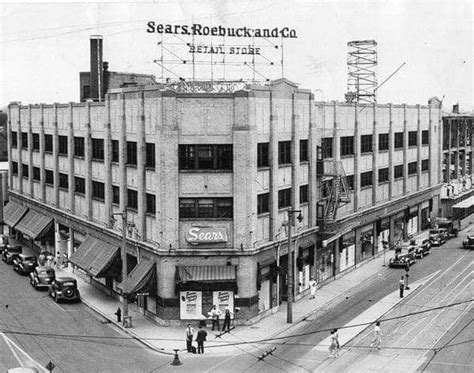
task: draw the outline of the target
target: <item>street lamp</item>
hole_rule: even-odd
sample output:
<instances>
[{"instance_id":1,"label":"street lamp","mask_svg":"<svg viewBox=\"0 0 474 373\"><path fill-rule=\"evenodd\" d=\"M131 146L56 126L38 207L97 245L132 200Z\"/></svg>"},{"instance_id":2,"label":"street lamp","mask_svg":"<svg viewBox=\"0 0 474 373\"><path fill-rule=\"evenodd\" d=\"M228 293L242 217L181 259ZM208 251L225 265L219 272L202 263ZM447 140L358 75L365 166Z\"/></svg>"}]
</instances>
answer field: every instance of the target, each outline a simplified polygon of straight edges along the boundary
<instances>
[{"instance_id":1,"label":"street lamp","mask_svg":"<svg viewBox=\"0 0 474 373\"><path fill-rule=\"evenodd\" d=\"M293 321L292 307L293 299L293 283L294 279L293 256L292 247L291 243L292 239L292 226L294 226L294 213L299 213L297 218L300 223L303 219L301 214L301 210L296 210L290 209L286 212L288 212L288 265L288 278L287 282L288 288L287 293L287 323L292 323Z\"/></svg>"}]
</instances>

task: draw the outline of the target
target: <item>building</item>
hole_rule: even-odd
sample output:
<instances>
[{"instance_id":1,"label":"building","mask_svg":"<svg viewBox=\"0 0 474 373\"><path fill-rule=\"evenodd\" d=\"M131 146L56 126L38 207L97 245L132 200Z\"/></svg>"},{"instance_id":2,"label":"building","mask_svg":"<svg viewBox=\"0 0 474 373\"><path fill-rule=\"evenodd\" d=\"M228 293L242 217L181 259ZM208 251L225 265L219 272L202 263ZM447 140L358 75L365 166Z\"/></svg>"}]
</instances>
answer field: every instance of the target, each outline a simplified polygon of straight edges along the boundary
<instances>
[{"instance_id":1,"label":"building","mask_svg":"<svg viewBox=\"0 0 474 373\"><path fill-rule=\"evenodd\" d=\"M117 297L121 292L121 263L119 251L123 231L127 237L127 289L147 315L164 324L177 320L196 320L205 317L214 303L236 309L236 322L253 322L287 298L288 247L287 242L289 210L301 213L302 219L293 230L297 298L306 291L311 276L321 283L373 256L383 248L382 241L395 241L426 228L429 218L438 212L441 181L441 158L438 150L441 140L441 107L439 101L432 99L429 105L362 105L333 102L314 102L312 93L282 78L267 85L251 85L226 93L195 93L167 90L162 87L131 87L109 91L104 101L45 105L9 104L9 145L10 179L9 226L21 236L41 247L67 254L73 264L94 283ZM125 232L119 216L124 210L127 214Z\"/></svg>"},{"instance_id":2,"label":"building","mask_svg":"<svg viewBox=\"0 0 474 373\"><path fill-rule=\"evenodd\" d=\"M442 162L443 184L441 192L441 209L439 216L458 218L462 218L472 212L472 206L474 206L474 191L472 181L472 132L474 113L470 112L459 113L459 105L454 105L452 113L443 113L443 140L442 144L443 154Z\"/></svg>"}]
</instances>

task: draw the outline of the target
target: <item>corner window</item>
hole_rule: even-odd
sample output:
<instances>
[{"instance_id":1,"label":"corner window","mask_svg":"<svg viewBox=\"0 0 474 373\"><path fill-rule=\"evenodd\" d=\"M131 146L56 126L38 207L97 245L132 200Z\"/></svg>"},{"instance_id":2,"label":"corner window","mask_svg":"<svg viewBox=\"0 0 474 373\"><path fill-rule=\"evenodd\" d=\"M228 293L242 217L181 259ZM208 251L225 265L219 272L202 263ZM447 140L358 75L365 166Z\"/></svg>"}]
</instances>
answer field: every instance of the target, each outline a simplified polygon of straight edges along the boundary
<instances>
[{"instance_id":1,"label":"corner window","mask_svg":"<svg viewBox=\"0 0 474 373\"><path fill-rule=\"evenodd\" d=\"M361 153L368 153L372 152L372 135L361 135Z\"/></svg>"},{"instance_id":2,"label":"corner window","mask_svg":"<svg viewBox=\"0 0 474 373\"><path fill-rule=\"evenodd\" d=\"M269 143L258 143L257 146L257 166L258 168L265 167L269 167Z\"/></svg>"},{"instance_id":3,"label":"corner window","mask_svg":"<svg viewBox=\"0 0 474 373\"><path fill-rule=\"evenodd\" d=\"M193 219L207 219L211 218L216 219L231 219L233 216L233 202L232 198L192 198L188 199L182 198L179 203L179 215L180 219L192 218Z\"/></svg>"},{"instance_id":4,"label":"corner window","mask_svg":"<svg viewBox=\"0 0 474 373\"><path fill-rule=\"evenodd\" d=\"M282 141L278 143L278 161L279 165L284 165L291 164L291 141Z\"/></svg>"},{"instance_id":5,"label":"corner window","mask_svg":"<svg viewBox=\"0 0 474 373\"><path fill-rule=\"evenodd\" d=\"M97 161L104 161L104 140L102 139L94 139L93 137L92 142L92 160Z\"/></svg>"},{"instance_id":6,"label":"corner window","mask_svg":"<svg viewBox=\"0 0 474 373\"><path fill-rule=\"evenodd\" d=\"M137 191L129 189L127 189L127 207L131 209L137 210L138 208L138 195Z\"/></svg>"},{"instance_id":7,"label":"corner window","mask_svg":"<svg viewBox=\"0 0 474 373\"><path fill-rule=\"evenodd\" d=\"M411 146L417 146L417 142L418 136L417 131L410 131L408 134L408 145Z\"/></svg>"},{"instance_id":8,"label":"corner window","mask_svg":"<svg viewBox=\"0 0 474 373\"><path fill-rule=\"evenodd\" d=\"M79 157L84 157L85 151L85 142L83 137L74 137L74 156Z\"/></svg>"},{"instance_id":9,"label":"corner window","mask_svg":"<svg viewBox=\"0 0 474 373\"><path fill-rule=\"evenodd\" d=\"M379 142L378 147L379 145L379 151L389 150L389 134L379 134Z\"/></svg>"},{"instance_id":10,"label":"corner window","mask_svg":"<svg viewBox=\"0 0 474 373\"><path fill-rule=\"evenodd\" d=\"M281 209L292 206L291 205L291 188L286 189L280 190L278 192L278 208Z\"/></svg>"},{"instance_id":11,"label":"corner window","mask_svg":"<svg viewBox=\"0 0 474 373\"><path fill-rule=\"evenodd\" d=\"M365 172L360 174L361 179L360 182L361 188L367 187L373 185L373 179L372 181L373 172L371 171L367 172Z\"/></svg>"},{"instance_id":12,"label":"corner window","mask_svg":"<svg viewBox=\"0 0 474 373\"><path fill-rule=\"evenodd\" d=\"M395 149L403 148L404 144L403 137L404 137L404 133L402 132L397 132L399 133L395 133L394 144Z\"/></svg>"},{"instance_id":13,"label":"corner window","mask_svg":"<svg viewBox=\"0 0 474 373\"><path fill-rule=\"evenodd\" d=\"M394 177L395 179L400 178L402 178L404 175L403 169L403 165L397 165L395 166L394 167Z\"/></svg>"},{"instance_id":14,"label":"corner window","mask_svg":"<svg viewBox=\"0 0 474 373\"><path fill-rule=\"evenodd\" d=\"M266 194L261 194L257 196L257 214L269 213L269 193L264 193Z\"/></svg>"},{"instance_id":15,"label":"corner window","mask_svg":"<svg viewBox=\"0 0 474 373\"><path fill-rule=\"evenodd\" d=\"M304 139L305 140L300 140L300 162L305 162L309 160L308 147L308 140Z\"/></svg>"},{"instance_id":16,"label":"corner window","mask_svg":"<svg viewBox=\"0 0 474 373\"><path fill-rule=\"evenodd\" d=\"M131 142L127 141L126 143L127 149L127 159L126 164L129 165L137 165L137 143L135 142Z\"/></svg>"},{"instance_id":17,"label":"corner window","mask_svg":"<svg viewBox=\"0 0 474 373\"><path fill-rule=\"evenodd\" d=\"M155 168L155 156L156 158L155 151L155 144L153 143L146 143L146 167L151 168Z\"/></svg>"},{"instance_id":18,"label":"corner window","mask_svg":"<svg viewBox=\"0 0 474 373\"><path fill-rule=\"evenodd\" d=\"M179 145L179 166L180 170L232 170L233 164L233 159L232 144L227 144L223 145Z\"/></svg>"},{"instance_id":19,"label":"corner window","mask_svg":"<svg viewBox=\"0 0 474 373\"><path fill-rule=\"evenodd\" d=\"M340 140L340 150L341 156L355 155L354 154L354 140L353 136L348 136L350 137L341 137Z\"/></svg>"}]
</instances>

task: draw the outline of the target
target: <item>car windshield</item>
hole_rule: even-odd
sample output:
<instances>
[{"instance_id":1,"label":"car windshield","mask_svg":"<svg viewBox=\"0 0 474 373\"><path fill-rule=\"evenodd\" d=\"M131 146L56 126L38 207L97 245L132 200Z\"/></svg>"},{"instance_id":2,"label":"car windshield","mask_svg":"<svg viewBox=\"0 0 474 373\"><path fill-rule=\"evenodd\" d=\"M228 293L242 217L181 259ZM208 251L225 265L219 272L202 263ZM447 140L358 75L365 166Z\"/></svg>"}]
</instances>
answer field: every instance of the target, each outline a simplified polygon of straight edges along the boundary
<instances>
[{"instance_id":1,"label":"car windshield","mask_svg":"<svg viewBox=\"0 0 474 373\"><path fill-rule=\"evenodd\" d=\"M49 269L40 269L38 270L38 274L43 275L50 275L54 274L54 270L47 268Z\"/></svg>"},{"instance_id":2,"label":"car windshield","mask_svg":"<svg viewBox=\"0 0 474 373\"><path fill-rule=\"evenodd\" d=\"M434 230L430 230L429 233L432 234L437 234L440 232L436 229Z\"/></svg>"},{"instance_id":3,"label":"car windshield","mask_svg":"<svg viewBox=\"0 0 474 373\"><path fill-rule=\"evenodd\" d=\"M27 261L35 261L36 259L37 258L33 256L31 257L25 257L24 260Z\"/></svg>"},{"instance_id":4,"label":"car windshield","mask_svg":"<svg viewBox=\"0 0 474 373\"><path fill-rule=\"evenodd\" d=\"M61 286L66 287L74 287L75 285L75 283L71 281L67 281L69 282L63 282L62 281Z\"/></svg>"}]
</instances>

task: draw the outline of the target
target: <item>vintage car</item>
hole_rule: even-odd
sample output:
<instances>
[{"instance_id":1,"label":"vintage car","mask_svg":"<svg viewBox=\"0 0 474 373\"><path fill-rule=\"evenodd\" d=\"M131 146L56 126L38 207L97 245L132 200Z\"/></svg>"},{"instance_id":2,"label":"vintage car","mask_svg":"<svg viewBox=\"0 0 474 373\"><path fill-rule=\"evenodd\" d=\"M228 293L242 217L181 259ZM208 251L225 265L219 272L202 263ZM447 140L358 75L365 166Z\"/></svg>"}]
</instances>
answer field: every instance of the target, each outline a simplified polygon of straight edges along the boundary
<instances>
[{"instance_id":1,"label":"vintage car","mask_svg":"<svg viewBox=\"0 0 474 373\"><path fill-rule=\"evenodd\" d=\"M42 251L38 256L38 262L40 266L52 266L55 260L55 258L54 254L47 251Z\"/></svg>"},{"instance_id":2,"label":"vintage car","mask_svg":"<svg viewBox=\"0 0 474 373\"><path fill-rule=\"evenodd\" d=\"M37 261L36 256L32 255L23 254L19 254L12 259L13 265L13 270L14 270L20 274L24 274L32 272L37 265Z\"/></svg>"},{"instance_id":3,"label":"vintage car","mask_svg":"<svg viewBox=\"0 0 474 373\"><path fill-rule=\"evenodd\" d=\"M7 245L7 247L3 250L2 255L2 260L8 264L11 265L13 262L13 258L18 255L22 253L22 247L17 245Z\"/></svg>"},{"instance_id":4,"label":"vintage car","mask_svg":"<svg viewBox=\"0 0 474 373\"><path fill-rule=\"evenodd\" d=\"M6 235L0 235L0 253L4 252L3 251L9 243L9 237Z\"/></svg>"},{"instance_id":5,"label":"vintage car","mask_svg":"<svg viewBox=\"0 0 474 373\"><path fill-rule=\"evenodd\" d=\"M49 285L48 289L48 293L57 303L61 300L74 301L80 301L80 295L79 291L77 287L77 282L74 278L68 277L63 277L59 278L55 278L52 284Z\"/></svg>"},{"instance_id":6,"label":"vintage car","mask_svg":"<svg viewBox=\"0 0 474 373\"><path fill-rule=\"evenodd\" d=\"M403 243L405 244L400 245L395 248L395 256L389 259L389 267L406 267L411 265L415 263L416 259L415 258L415 246L408 243Z\"/></svg>"},{"instance_id":7,"label":"vintage car","mask_svg":"<svg viewBox=\"0 0 474 373\"><path fill-rule=\"evenodd\" d=\"M446 229L437 227L429 230L429 239L431 243L432 246L440 246L446 242L448 238L448 233Z\"/></svg>"},{"instance_id":8,"label":"vintage car","mask_svg":"<svg viewBox=\"0 0 474 373\"><path fill-rule=\"evenodd\" d=\"M422 258L427 255L431 253L431 243L429 239L419 239L421 240L417 240L413 243L415 247L415 257L418 258Z\"/></svg>"},{"instance_id":9,"label":"vintage car","mask_svg":"<svg viewBox=\"0 0 474 373\"><path fill-rule=\"evenodd\" d=\"M459 236L458 235L458 230L455 226L455 222L449 219L443 218L437 218L436 220L436 224L438 228L446 229L447 235L447 239L451 238Z\"/></svg>"},{"instance_id":10,"label":"vintage car","mask_svg":"<svg viewBox=\"0 0 474 373\"><path fill-rule=\"evenodd\" d=\"M474 233L469 231L466 237L463 241L462 244L462 248L465 249L473 250L474 248Z\"/></svg>"},{"instance_id":11,"label":"vintage car","mask_svg":"<svg viewBox=\"0 0 474 373\"><path fill-rule=\"evenodd\" d=\"M55 278L55 273L54 268L41 266L38 266L29 274L30 278L30 283L34 288L38 290L38 289L43 287L47 287L54 282Z\"/></svg>"}]
</instances>

